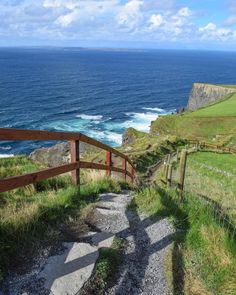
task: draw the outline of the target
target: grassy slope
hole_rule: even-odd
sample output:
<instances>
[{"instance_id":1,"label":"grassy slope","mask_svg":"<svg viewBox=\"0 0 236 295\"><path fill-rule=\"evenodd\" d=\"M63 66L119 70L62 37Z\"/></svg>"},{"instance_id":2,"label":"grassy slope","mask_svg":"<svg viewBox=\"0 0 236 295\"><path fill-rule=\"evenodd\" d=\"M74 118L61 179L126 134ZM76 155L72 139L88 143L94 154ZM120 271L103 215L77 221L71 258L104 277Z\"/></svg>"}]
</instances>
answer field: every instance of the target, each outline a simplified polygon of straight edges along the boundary
<instances>
[{"instance_id":1,"label":"grassy slope","mask_svg":"<svg viewBox=\"0 0 236 295\"><path fill-rule=\"evenodd\" d=\"M219 154L208 152L200 152L189 155L187 165L185 184L185 189L190 192L195 193L200 193L205 196L218 203L225 211L236 225L236 156L229 154Z\"/></svg>"},{"instance_id":2,"label":"grassy slope","mask_svg":"<svg viewBox=\"0 0 236 295\"><path fill-rule=\"evenodd\" d=\"M236 93L230 95L229 98L219 103L216 103L204 108L202 108L186 115L188 117L223 117L236 116Z\"/></svg>"},{"instance_id":3,"label":"grassy slope","mask_svg":"<svg viewBox=\"0 0 236 295\"><path fill-rule=\"evenodd\" d=\"M136 164L136 168L140 176L145 173L150 166L155 164L167 154L173 152L179 147L184 145L184 141L176 136L161 136L161 137L154 135L142 132L137 131L132 128L130 128L129 132L132 132L131 136L135 140L131 144L123 146L119 150L129 156L132 161Z\"/></svg>"},{"instance_id":4,"label":"grassy slope","mask_svg":"<svg viewBox=\"0 0 236 295\"><path fill-rule=\"evenodd\" d=\"M28 186L4 193L0 193L0 280L2 275L10 266L14 267L22 262L26 254L33 255L44 244L52 243L60 239L61 233L58 229L60 223L66 224L73 219L77 224L82 210L90 203L96 201L99 193L107 191L120 191L120 185L112 180L105 178L101 178L94 181L87 185L81 186L80 193L77 187L73 186L68 175L64 175L46 180L33 185ZM42 165L34 163L24 157L17 157L6 159L0 159L0 178L24 173L41 169Z\"/></svg>"},{"instance_id":5,"label":"grassy slope","mask_svg":"<svg viewBox=\"0 0 236 295\"><path fill-rule=\"evenodd\" d=\"M218 103L205 107L193 112L189 112L179 115L167 116L159 118L152 123L151 130L152 134L173 134L180 137L199 139L201 140L217 142L230 146L235 146L236 144L236 94L233 94L230 98Z\"/></svg>"},{"instance_id":6,"label":"grassy slope","mask_svg":"<svg viewBox=\"0 0 236 295\"><path fill-rule=\"evenodd\" d=\"M224 224L220 223L211 209L211 207L207 207L200 199L193 195L186 195L186 202L180 203L176 192L171 190L168 191L160 189L150 188L139 191L135 197L131 206L137 206L141 212L145 212L153 218L158 218L161 216L168 216L173 222L177 229L181 229L177 233L174 243L172 256L168 257L167 270L170 276L170 283L175 294L202 295L212 294L217 295L236 294L236 247L235 243L225 229Z\"/></svg>"}]
</instances>

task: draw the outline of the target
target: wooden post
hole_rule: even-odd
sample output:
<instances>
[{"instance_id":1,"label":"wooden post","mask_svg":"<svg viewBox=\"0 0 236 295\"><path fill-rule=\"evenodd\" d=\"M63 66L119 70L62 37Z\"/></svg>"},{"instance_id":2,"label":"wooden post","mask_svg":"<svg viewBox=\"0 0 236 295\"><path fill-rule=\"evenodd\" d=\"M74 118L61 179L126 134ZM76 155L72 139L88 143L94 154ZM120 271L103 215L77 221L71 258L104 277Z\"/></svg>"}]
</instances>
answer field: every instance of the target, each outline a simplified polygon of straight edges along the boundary
<instances>
[{"instance_id":1,"label":"wooden post","mask_svg":"<svg viewBox=\"0 0 236 295\"><path fill-rule=\"evenodd\" d=\"M106 165L108 166L106 172L106 176L111 176L111 171L110 167L112 166L112 153L109 151L107 151L106 154Z\"/></svg>"},{"instance_id":2,"label":"wooden post","mask_svg":"<svg viewBox=\"0 0 236 295\"><path fill-rule=\"evenodd\" d=\"M170 164L171 156L171 154L168 154L167 159L167 164Z\"/></svg>"},{"instance_id":3,"label":"wooden post","mask_svg":"<svg viewBox=\"0 0 236 295\"><path fill-rule=\"evenodd\" d=\"M127 160L125 159L123 159L123 169L125 170L124 173L124 179L126 182L127 170Z\"/></svg>"},{"instance_id":4,"label":"wooden post","mask_svg":"<svg viewBox=\"0 0 236 295\"><path fill-rule=\"evenodd\" d=\"M179 149L177 149L176 154L176 160L178 163L179 157L180 152Z\"/></svg>"},{"instance_id":5,"label":"wooden post","mask_svg":"<svg viewBox=\"0 0 236 295\"><path fill-rule=\"evenodd\" d=\"M75 140L77 141L70 141L71 160L71 163L78 162L80 161L79 141L80 140ZM80 186L80 168L77 169L71 172L72 181L74 185L76 185Z\"/></svg>"},{"instance_id":6,"label":"wooden post","mask_svg":"<svg viewBox=\"0 0 236 295\"><path fill-rule=\"evenodd\" d=\"M166 164L166 168L164 177L165 179L166 184L168 181L168 174L169 168L169 164Z\"/></svg>"},{"instance_id":7,"label":"wooden post","mask_svg":"<svg viewBox=\"0 0 236 295\"><path fill-rule=\"evenodd\" d=\"M168 167L167 182L168 186L171 187L172 179L172 174L173 168L172 164L169 164Z\"/></svg>"},{"instance_id":8,"label":"wooden post","mask_svg":"<svg viewBox=\"0 0 236 295\"><path fill-rule=\"evenodd\" d=\"M134 183L135 173L135 171L133 167L132 167L131 171L132 177L132 185Z\"/></svg>"},{"instance_id":9,"label":"wooden post","mask_svg":"<svg viewBox=\"0 0 236 295\"><path fill-rule=\"evenodd\" d=\"M178 187L179 188L181 192L183 192L184 186L185 175L187 159L187 150L183 149L185 150L182 150L181 154L180 163L180 171Z\"/></svg>"}]
</instances>

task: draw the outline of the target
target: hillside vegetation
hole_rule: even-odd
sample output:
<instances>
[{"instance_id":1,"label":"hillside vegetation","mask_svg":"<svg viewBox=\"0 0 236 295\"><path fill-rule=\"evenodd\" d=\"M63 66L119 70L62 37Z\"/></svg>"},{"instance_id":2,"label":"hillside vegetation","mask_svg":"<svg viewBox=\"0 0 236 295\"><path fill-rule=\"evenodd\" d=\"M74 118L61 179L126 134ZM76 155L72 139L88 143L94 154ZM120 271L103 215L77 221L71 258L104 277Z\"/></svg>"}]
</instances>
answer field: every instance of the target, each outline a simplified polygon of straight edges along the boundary
<instances>
[{"instance_id":1,"label":"hillside vegetation","mask_svg":"<svg viewBox=\"0 0 236 295\"><path fill-rule=\"evenodd\" d=\"M164 116L158 119L152 123L151 128L151 133L154 134L167 135L165 134L175 135L184 138L193 139L197 139L208 142L213 142L226 145L227 146L236 146L236 94L232 94L224 100L214 104L205 107L200 109L193 112L186 112L186 113L168 116Z\"/></svg>"}]
</instances>

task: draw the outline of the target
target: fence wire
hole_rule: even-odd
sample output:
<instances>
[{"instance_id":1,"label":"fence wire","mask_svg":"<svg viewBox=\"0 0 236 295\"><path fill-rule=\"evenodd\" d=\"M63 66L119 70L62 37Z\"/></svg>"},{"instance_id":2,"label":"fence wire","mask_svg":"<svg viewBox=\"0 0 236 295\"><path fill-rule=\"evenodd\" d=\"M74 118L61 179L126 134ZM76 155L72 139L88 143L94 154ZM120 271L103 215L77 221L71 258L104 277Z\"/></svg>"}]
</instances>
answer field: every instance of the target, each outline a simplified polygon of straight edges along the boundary
<instances>
[{"instance_id":1,"label":"fence wire","mask_svg":"<svg viewBox=\"0 0 236 295\"><path fill-rule=\"evenodd\" d=\"M195 150L190 150L187 159L187 163L185 172L184 187L185 192L197 197L211 214L213 214L215 220L231 235L235 238L236 236L236 168L229 172L226 164L218 168L215 163L211 164L197 161L194 157L195 153L191 154ZM171 163L173 168L171 182L173 187L178 185L180 176L180 169L179 160L176 155L171 157ZM236 154L231 156L236 158ZM204 151L209 153L212 151ZM197 152L201 154L201 151Z\"/></svg>"}]
</instances>

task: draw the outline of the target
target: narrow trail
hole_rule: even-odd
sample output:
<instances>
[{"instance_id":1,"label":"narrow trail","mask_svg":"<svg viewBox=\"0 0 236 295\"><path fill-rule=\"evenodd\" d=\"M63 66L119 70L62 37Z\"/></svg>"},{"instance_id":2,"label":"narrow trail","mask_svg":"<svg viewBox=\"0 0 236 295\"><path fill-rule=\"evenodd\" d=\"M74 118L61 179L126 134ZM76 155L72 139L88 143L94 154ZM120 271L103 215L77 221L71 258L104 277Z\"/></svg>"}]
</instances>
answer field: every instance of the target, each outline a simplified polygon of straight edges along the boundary
<instances>
[{"instance_id":1,"label":"narrow trail","mask_svg":"<svg viewBox=\"0 0 236 295\"><path fill-rule=\"evenodd\" d=\"M167 219L162 219L154 221L138 213L136 209L128 210L127 207L130 203L132 199L132 192L124 192L120 194L109 193L100 195L100 200L95 206L89 215L87 224L90 231L85 234L81 234L76 241L62 243L60 250L53 254L46 253L41 257L36 259L35 265L28 273L20 275L12 274L7 283L6 292L0 293L2 295L60 295L97 294L96 290L91 293L84 293L84 288L92 275L97 260L99 256L99 249L111 247L115 235L126 240L126 245L123 258L113 286L106 290L105 295L124 295L128 294L137 295L141 294L152 295L170 295L164 272L164 260L166 251L172 242L175 231Z\"/></svg>"},{"instance_id":2,"label":"narrow trail","mask_svg":"<svg viewBox=\"0 0 236 295\"><path fill-rule=\"evenodd\" d=\"M164 262L165 254L172 241L174 230L167 219L161 219L155 222L138 213L137 210L127 210L127 205L131 202L132 196L130 193L122 194L110 194L101 195L101 200L93 211L92 222L100 232L98 235L108 237L115 235L124 239L128 242L124 253L123 262L120 268L115 285L110 288L106 291L106 295L119 294L133 294L166 295L171 294L168 288L164 272ZM97 236L94 233L94 238Z\"/></svg>"}]
</instances>

